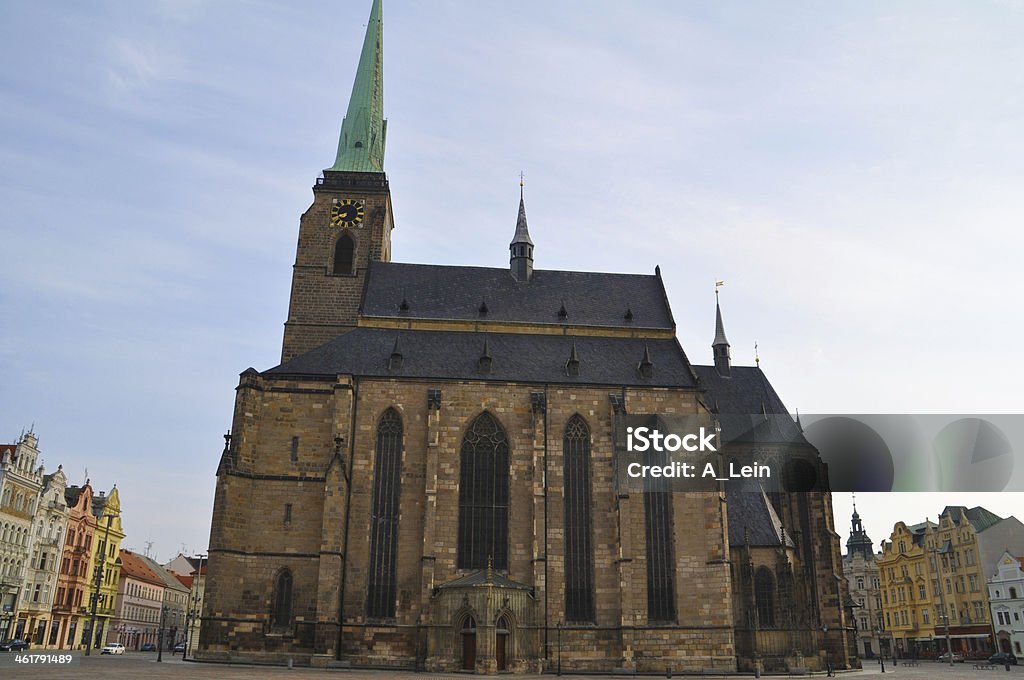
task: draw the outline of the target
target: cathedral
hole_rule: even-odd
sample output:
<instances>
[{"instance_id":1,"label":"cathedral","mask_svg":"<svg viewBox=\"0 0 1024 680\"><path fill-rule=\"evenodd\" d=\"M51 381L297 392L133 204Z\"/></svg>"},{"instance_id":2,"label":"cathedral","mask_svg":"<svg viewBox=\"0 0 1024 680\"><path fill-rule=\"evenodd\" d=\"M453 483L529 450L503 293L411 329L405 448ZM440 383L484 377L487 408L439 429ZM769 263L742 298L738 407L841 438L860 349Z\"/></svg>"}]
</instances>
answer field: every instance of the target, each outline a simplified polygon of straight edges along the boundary
<instances>
[{"instance_id":1,"label":"cathedral","mask_svg":"<svg viewBox=\"0 0 1024 680\"><path fill-rule=\"evenodd\" d=\"M543 252L531 239L522 192L511 234L507 269L392 262L393 220L385 157L381 0L374 0L334 163L315 180L312 205L302 214L280 365L265 370L247 369L239 377L232 424L219 463L197 660L469 672L744 672L854 666L840 556L825 468L759 367L733 366L720 308L716 308L712 366L693 365L679 344L661 273L623 274L534 269ZM792 431L777 433L799 452L790 473L811 482L799 493L744 488L683 494L655 484L631 491L615 483L616 432L626 416L714 416L738 458L772 449L771 435L750 439L750 417L782 416Z\"/></svg>"}]
</instances>

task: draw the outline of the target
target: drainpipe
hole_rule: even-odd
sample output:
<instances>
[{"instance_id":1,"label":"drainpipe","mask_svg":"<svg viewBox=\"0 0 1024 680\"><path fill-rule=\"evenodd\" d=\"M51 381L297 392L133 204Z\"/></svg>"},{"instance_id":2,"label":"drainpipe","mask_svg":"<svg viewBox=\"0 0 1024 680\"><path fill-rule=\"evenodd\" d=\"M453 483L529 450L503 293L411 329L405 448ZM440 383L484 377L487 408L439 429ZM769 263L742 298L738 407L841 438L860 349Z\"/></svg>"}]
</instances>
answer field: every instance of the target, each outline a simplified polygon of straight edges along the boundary
<instances>
[{"instance_id":1,"label":"drainpipe","mask_svg":"<svg viewBox=\"0 0 1024 680\"><path fill-rule=\"evenodd\" d=\"M543 436L544 440L544 450L543 454L544 482L543 490L544 498L544 575L545 579L544 598L544 642L545 658L550 660L549 639L549 625L548 604L550 588L548 573L548 552L549 548L548 537L549 518L548 513L548 429L549 422L548 384L544 385L545 399Z\"/></svg>"},{"instance_id":2,"label":"drainpipe","mask_svg":"<svg viewBox=\"0 0 1024 680\"><path fill-rule=\"evenodd\" d=\"M342 657L343 617L348 558L348 542L350 530L352 483L351 477L353 468L357 410L358 406L358 378L353 376L352 391L352 403L349 433L350 454L347 469L343 469L347 487L346 491L345 534L342 547L342 562L340 580L338 611L338 628L336 644L336 660L340 661Z\"/></svg>"}]
</instances>

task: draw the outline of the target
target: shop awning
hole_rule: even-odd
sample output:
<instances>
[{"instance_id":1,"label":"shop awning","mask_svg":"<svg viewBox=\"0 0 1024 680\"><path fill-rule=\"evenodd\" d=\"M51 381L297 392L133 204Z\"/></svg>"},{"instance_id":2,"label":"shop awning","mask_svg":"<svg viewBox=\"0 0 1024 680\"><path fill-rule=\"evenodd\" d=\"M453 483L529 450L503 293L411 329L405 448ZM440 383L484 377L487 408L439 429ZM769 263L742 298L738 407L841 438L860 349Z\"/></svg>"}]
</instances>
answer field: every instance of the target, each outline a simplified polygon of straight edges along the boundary
<instances>
[{"instance_id":1,"label":"shop awning","mask_svg":"<svg viewBox=\"0 0 1024 680\"><path fill-rule=\"evenodd\" d=\"M952 639L986 639L990 637L988 634L952 634L948 636ZM943 635L935 635L930 639L937 640L942 640L946 639L946 635L942 634Z\"/></svg>"}]
</instances>

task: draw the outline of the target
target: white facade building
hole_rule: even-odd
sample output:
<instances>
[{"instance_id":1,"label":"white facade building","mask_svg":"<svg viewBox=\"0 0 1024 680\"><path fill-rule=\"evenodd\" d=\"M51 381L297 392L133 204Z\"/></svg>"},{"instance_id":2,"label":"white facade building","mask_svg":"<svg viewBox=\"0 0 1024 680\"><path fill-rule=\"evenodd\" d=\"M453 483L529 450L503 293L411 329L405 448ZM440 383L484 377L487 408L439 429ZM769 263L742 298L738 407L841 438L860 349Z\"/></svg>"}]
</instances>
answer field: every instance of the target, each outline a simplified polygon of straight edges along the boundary
<instances>
[{"instance_id":1,"label":"white facade building","mask_svg":"<svg viewBox=\"0 0 1024 680\"><path fill-rule=\"evenodd\" d=\"M1024 571L1023 558L1015 557L1005 550L996 565L996 572L987 578L991 613L998 651L1011 652L1017 656L1024 656Z\"/></svg>"},{"instance_id":2,"label":"white facade building","mask_svg":"<svg viewBox=\"0 0 1024 680\"><path fill-rule=\"evenodd\" d=\"M22 435L17 444L0 446L0 639L23 637L27 634L22 620L18 618L18 610L21 609L27 569L30 555L33 520L42 484L42 468L37 466L39 455L37 436L31 431Z\"/></svg>"},{"instance_id":3,"label":"white facade building","mask_svg":"<svg viewBox=\"0 0 1024 680\"><path fill-rule=\"evenodd\" d=\"M883 651L883 639L886 643L880 584L879 568L876 560L880 556L874 553L871 540L864 529L861 519L854 504L854 510L851 521L851 532L847 544L847 554L843 556L843 569L853 603L853 622L856 627L856 655L861 658L876 658L884 651L889 654L888 644Z\"/></svg>"},{"instance_id":4,"label":"white facade building","mask_svg":"<svg viewBox=\"0 0 1024 680\"><path fill-rule=\"evenodd\" d=\"M63 552L64 535L67 525L69 513L65 497L67 481L61 466L55 473L43 476L43 481L33 521L33 527L29 542L29 556L25 572L25 584L22 591L21 603L18 608L18 628L24 631L24 636L35 648L57 643L58 629L52 620L51 611L57 587L58 570Z\"/></svg>"}]
</instances>

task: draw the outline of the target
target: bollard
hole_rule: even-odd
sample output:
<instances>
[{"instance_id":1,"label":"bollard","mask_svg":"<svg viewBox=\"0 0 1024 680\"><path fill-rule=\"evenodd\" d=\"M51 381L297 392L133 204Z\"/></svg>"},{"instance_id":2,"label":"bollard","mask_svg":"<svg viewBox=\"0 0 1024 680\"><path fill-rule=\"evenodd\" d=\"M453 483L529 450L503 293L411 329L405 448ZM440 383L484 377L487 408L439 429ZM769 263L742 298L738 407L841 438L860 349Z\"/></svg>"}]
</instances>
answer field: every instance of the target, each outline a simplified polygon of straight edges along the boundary
<instances>
[{"instance_id":1,"label":"bollard","mask_svg":"<svg viewBox=\"0 0 1024 680\"><path fill-rule=\"evenodd\" d=\"M672 679L670 678L674 677L672 675L672 668L669 664L666 668L666 678Z\"/></svg>"},{"instance_id":2,"label":"bollard","mask_svg":"<svg viewBox=\"0 0 1024 680\"><path fill-rule=\"evenodd\" d=\"M293 658L289 656L288 660L287 667L289 670L293 669Z\"/></svg>"}]
</instances>

